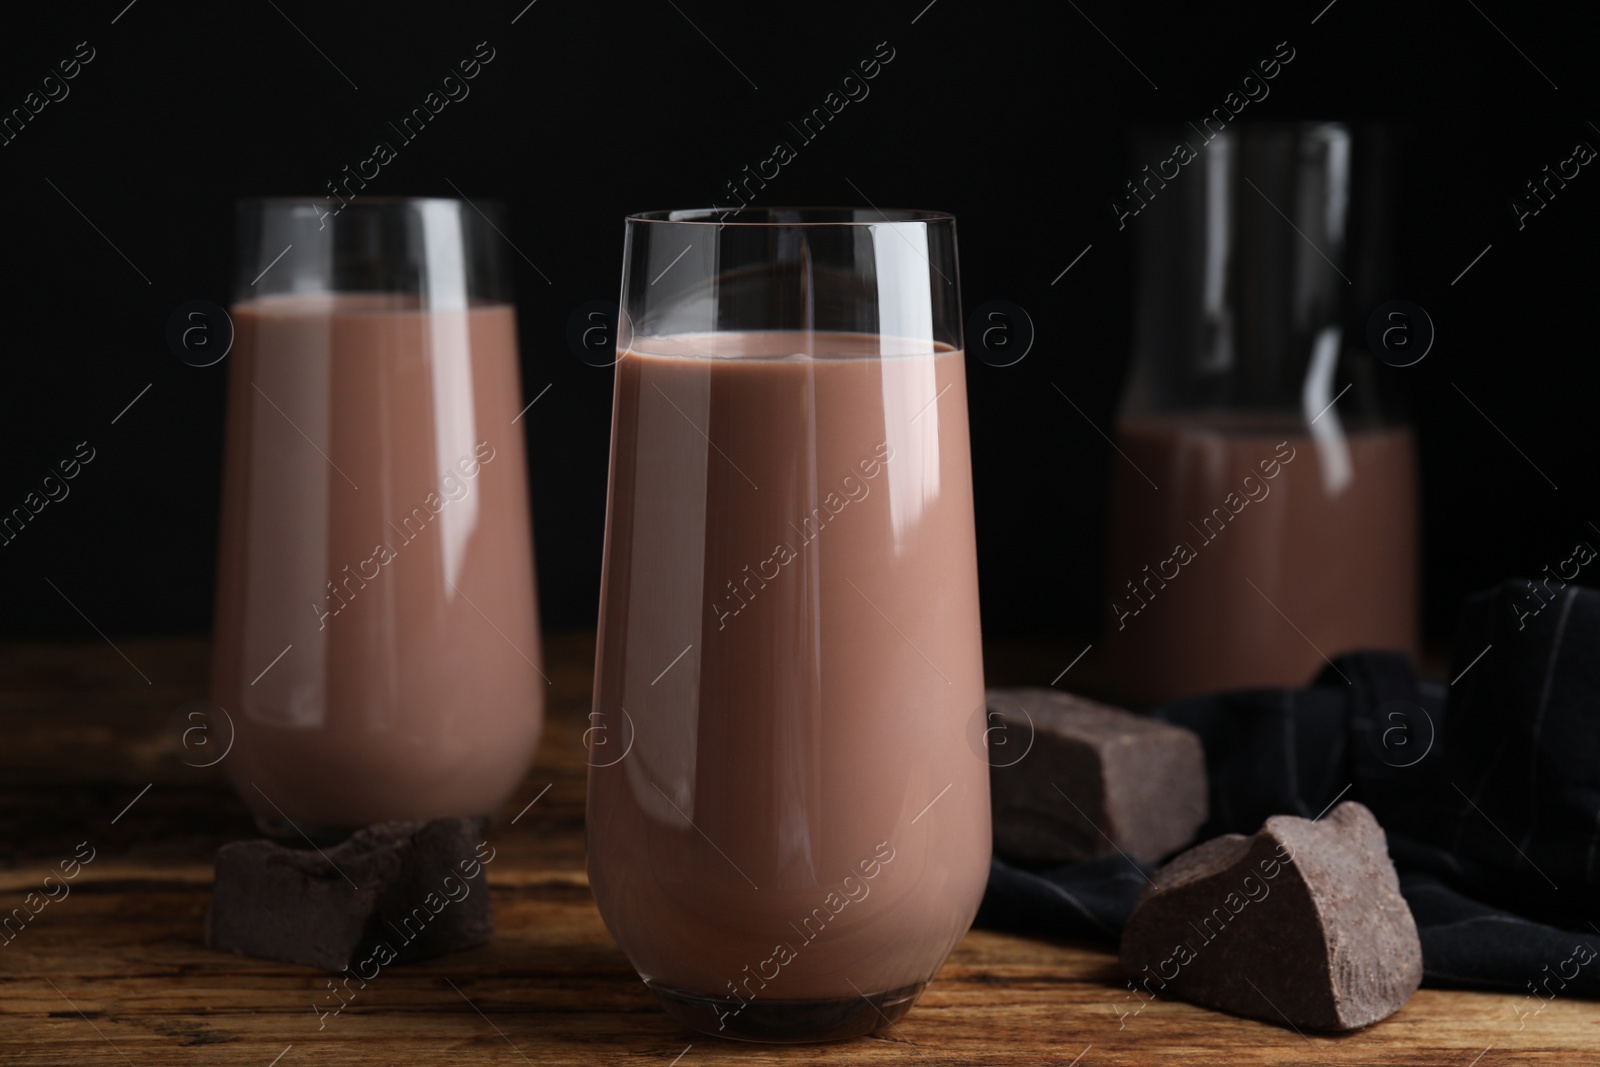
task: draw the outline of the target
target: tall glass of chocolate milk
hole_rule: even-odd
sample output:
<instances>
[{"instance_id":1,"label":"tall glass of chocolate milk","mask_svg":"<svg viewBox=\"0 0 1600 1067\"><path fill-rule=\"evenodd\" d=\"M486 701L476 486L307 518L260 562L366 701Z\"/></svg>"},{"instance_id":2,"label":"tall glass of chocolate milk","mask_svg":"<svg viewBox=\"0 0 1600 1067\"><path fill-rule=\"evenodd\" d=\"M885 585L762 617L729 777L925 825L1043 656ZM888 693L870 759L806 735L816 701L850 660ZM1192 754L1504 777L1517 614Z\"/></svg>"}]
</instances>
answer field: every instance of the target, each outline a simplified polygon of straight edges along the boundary
<instances>
[{"instance_id":1,"label":"tall glass of chocolate milk","mask_svg":"<svg viewBox=\"0 0 1600 1067\"><path fill-rule=\"evenodd\" d=\"M691 1027L723 1037L779 1042L838 1040L889 1026L907 1011L972 922L985 885L990 855L988 764L969 747L965 731L983 696L971 472L953 218L925 211L749 209L640 214L627 219L595 698L586 739L590 766L587 823L591 887L610 931L669 1013Z\"/></svg>"},{"instance_id":2,"label":"tall glass of chocolate milk","mask_svg":"<svg viewBox=\"0 0 1600 1067\"><path fill-rule=\"evenodd\" d=\"M1215 690L1305 684L1342 652L1390 648L1416 656L1418 640L1418 479L1414 437L1394 398L1404 369L1368 350L1367 319L1390 298L1385 237L1392 225L1386 193L1392 143L1382 131L1328 123L1231 125L1219 131L1210 123L1140 139L1148 188L1138 186L1126 225L1137 230L1139 273L1134 361L1116 429L1106 625L1112 686L1130 701L1152 703Z\"/></svg>"},{"instance_id":3,"label":"tall glass of chocolate milk","mask_svg":"<svg viewBox=\"0 0 1600 1067\"><path fill-rule=\"evenodd\" d=\"M515 319L500 239L476 208L450 199L362 198L337 206L307 198L245 201L239 207L240 250L233 323L213 667L213 698L234 725L234 740L223 766L263 830L292 838L333 836L375 821L489 816L525 774L540 733L546 680L542 675L524 451Z\"/></svg>"}]
</instances>

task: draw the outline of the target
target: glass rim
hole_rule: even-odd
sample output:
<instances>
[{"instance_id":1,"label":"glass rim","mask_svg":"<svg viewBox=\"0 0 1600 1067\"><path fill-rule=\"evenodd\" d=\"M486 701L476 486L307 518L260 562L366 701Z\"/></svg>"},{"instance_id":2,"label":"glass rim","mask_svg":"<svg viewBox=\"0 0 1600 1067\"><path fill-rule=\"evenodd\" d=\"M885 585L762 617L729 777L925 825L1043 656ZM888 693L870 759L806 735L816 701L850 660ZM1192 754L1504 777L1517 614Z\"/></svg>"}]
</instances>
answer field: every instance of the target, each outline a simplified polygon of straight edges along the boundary
<instances>
[{"instance_id":1,"label":"glass rim","mask_svg":"<svg viewBox=\"0 0 1600 1067\"><path fill-rule=\"evenodd\" d=\"M770 228L847 226L867 226L910 223L955 223L955 217L951 212L923 209L887 209L834 206L798 206L776 205L771 207L737 209L707 208L656 210L632 213L624 216L627 223L761 227ZM736 210L763 213L765 218L749 221L718 218ZM835 218L817 218L818 215L854 215L875 212L877 219ZM798 218L772 219L773 213L792 213Z\"/></svg>"},{"instance_id":2,"label":"glass rim","mask_svg":"<svg viewBox=\"0 0 1600 1067\"><path fill-rule=\"evenodd\" d=\"M1364 127L1382 127L1391 124L1383 120L1356 120L1330 117L1326 118L1310 118L1234 119L1223 129L1216 131L1214 137L1233 129L1268 131L1297 131L1327 127L1335 127L1354 130ZM1150 119L1131 123L1128 128L1136 132L1147 129L1162 130L1183 126L1194 127L1182 119Z\"/></svg>"},{"instance_id":3,"label":"glass rim","mask_svg":"<svg viewBox=\"0 0 1600 1067\"><path fill-rule=\"evenodd\" d=\"M449 204L475 208L482 205L504 208L504 202L494 196L470 200L460 197L415 196L384 194L367 196L362 195L345 202L339 211L361 208L398 207L432 204ZM270 207L327 207L327 196L319 194L300 196L258 195L237 197L235 201L236 210Z\"/></svg>"}]
</instances>

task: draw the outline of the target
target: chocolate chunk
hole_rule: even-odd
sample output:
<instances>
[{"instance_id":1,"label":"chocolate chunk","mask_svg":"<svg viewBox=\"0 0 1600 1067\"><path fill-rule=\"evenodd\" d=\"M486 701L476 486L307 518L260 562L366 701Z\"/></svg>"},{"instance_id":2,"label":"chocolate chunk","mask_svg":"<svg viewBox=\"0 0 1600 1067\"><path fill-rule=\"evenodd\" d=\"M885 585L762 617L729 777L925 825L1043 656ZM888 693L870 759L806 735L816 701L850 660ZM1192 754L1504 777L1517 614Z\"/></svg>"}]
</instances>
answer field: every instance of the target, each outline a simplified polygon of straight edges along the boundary
<instances>
[{"instance_id":1,"label":"chocolate chunk","mask_svg":"<svg viewBox=\"0 0 1600 1067\"><path fill-rule=\"evenodd\" d=\"M1081 861L1120 851L1138 860L1153 862L1188 844L1207 816L1207 786L1203 749L1193 732L1050 689L991 690L987 695L990 774L995 851L1004 857L1030 863L1059 863Z\"/></svg>"},{"instance_id":2,"label":"chocolate chunk","mask_svg":"<svg viewBox=\"0 0 1600 1067\"><path fill-rule=\"evenodd\" d=\"M1351 800L1316 822L1292 816L1271 816L1255 836L1223 835L1182 854L1158 872L1136 903L1123 934L1120 962L1142 997L1171 993L1212 1007L1302 1029L1351 1030L1379 1021L1399 1009L1419 986L1423 971L1417 930L1387 852L1384 832L1366 807Z\"/></svg>"},{"instance_id":3,"label":"chocolate chunk","mask_svg":"<svg viewBox=\"0 0 1600 1067\"><path fill-rule=\"evenodd\" d=\"M381 965L431 957L482 944L494 933L483 865L494 858L493 849L481 842L476 820L448 818L421 823L384 822L365 828L338 845L322 850L289 848L263 839L227 843L218 850L212 902L204 920L207 947L263 958L339 970L373 958Z\"/></svg>"}]
</instances>

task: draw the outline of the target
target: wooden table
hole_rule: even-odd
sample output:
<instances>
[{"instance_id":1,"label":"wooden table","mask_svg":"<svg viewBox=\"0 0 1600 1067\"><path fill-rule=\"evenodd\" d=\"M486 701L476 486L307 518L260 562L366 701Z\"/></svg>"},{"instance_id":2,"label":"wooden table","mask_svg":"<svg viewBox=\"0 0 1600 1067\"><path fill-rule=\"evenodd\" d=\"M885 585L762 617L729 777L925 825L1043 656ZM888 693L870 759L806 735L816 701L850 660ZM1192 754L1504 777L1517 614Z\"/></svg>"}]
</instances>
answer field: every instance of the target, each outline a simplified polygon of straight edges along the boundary
<instances>
[{"instance_id":1,"label":"wooden table","mask_svg":"<svg viewBox=\"0 0 1600 1067\"><path fill-rule=\"evenodd\" d=\"M532 772L488 835L499 853L490 873L497 932L491 944L458 955L388 970L322 1029L311 1003L327 990L322 972L207 951L200 935L216 846L255 831L216 769L197 770L180 761L176 708L205 694L208 646L201 640L134 641L0 647L0 902L7 914L84 840L97 851L64 898L43 908L10 942L0 937L0 1064L279 1064L624 1064L809 1063L1109 1065L1380 1064L1600 1064L1600 1005L1559 997L1519 1024L1520 995L1421 990L1396 1016L1363 1032L1338 1038L1312 1036L1171 1001L1157 1001L1135 1016L1110 952L1094 946L973 931L965 938L910 1015L890 1035L827 1046L773 1047L729 1043L683 1030L664 1015L607 934L587 888L583 843L584 763L580 740L591 682L593 638L557 635L547 642L552 714ZM1077 650L1043 643L989 648L991 684L1040 684ZM514 826L509 820L549 786Z\"/></svg>"}]
</instances>

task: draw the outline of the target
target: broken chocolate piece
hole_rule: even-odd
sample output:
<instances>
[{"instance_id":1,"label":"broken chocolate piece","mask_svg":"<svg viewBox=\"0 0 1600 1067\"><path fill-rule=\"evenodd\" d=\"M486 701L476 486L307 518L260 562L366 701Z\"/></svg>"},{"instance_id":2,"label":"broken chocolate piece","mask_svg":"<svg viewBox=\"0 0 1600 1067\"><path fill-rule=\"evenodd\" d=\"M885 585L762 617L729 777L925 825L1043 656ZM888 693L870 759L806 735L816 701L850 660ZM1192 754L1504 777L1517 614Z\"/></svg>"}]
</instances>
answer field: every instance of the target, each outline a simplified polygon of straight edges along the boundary
<instances>
[{"instance_id":1,"label":"broken chocolate piece","mask_svg":"<svg viewBox=\"0 0 1600 1067\"><path fill-rule=\"evenodd\" d=\"M1137 860L1153 862L1188 844L1207 816L1207 784L1202 746L1192 731L1049 689L990 690L987 695L991 798L995 851L1003 857L1039 865L1081 861L1120 851Z\"/></svg>"},{"instance_id":2,"label":"broken chocolate piece","mask_svg":"<svg viewBox=\"0 0 1600 1067\"><path fill-rule=\"evenodd\" d=\"M1421 949L1414 920L1400 892L1383 831L1367 808L1350 800L1318 821L1289 816L1271 816L1255 836L1223 835L1184 853L1158 872L1137 901L1123 933L1120 963L1144 995L1173 994L1212 1007L1302 1029L1351 1030L1379 1021L1402 1007L1422 981Z\"/></svg>"},{"instance_id":3,"label":"broken chocolate piece","mask_svg":"<svg viewBox=\"0 0 1600 1067\"><path fill-rule=\"evenodd\" d=\"M339 970L373 958L381 965L427 958L483 944L494 933L484 867L494 851L482 841L476 820L448 817L425 823L378 823L323 851L290 848L262 839L227 843L218 850L212 902L204 920L207 947L263 958Z\"/></svg>"}]
</instances>

